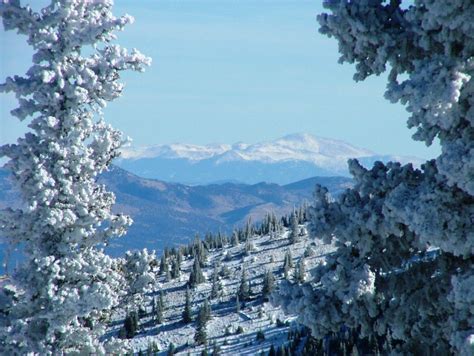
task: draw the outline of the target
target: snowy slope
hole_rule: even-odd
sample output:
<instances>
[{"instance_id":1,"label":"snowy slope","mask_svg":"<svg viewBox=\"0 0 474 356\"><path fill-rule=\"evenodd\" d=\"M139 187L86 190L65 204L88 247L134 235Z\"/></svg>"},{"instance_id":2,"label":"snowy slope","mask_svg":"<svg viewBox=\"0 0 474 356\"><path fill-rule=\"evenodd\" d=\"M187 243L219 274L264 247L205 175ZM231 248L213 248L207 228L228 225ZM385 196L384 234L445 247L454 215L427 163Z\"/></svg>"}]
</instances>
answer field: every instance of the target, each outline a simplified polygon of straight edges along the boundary
<instances>
[{"instance_id":1,"label":"snowy slope","mask_svg":"<svg viewBox=\"0 0 474 356\"><path fill-rule=\"evenodd\" d=\"M219 263L228 267L230 271L229 277L220 279L223 285L222 295L214 300L210 299L212 319L207 323L208 348L211 352L213 342L219 347L222 355L257 355L264 350L267 354L272 344L276 347L288 343L288 331L293 330L301 328L296 322L296 315L286 315L277 307L273 306L261 296L263 274L268 270L272 270L277 282L283 279L283 262L285 253L290 249L295 266L309 245L315 254L304 259L308 277L312 266L319 263L326 254L333 251L334 247L315 240L310 240L306 234L298 243L290 244L288 238L289 232L286 230L276 235L254 236L253 241L255 250L248 255L245 254L245 242L233 247L227 246L222 249L211 250L203 271L208 281L198 285L191 293L191 300L193 307L193 318L195 318L199 307L211 292L211 277L214 263ZM186 324L181 321L184 304L186 287L193 260L187 258L182 264L181 275L178 279L167 281L165 277L156 273L155 292L148 297L157 296L161 289L165 295L164 302L165 306L164 321L161 325L154 324L149 315L141 319L141 331L132 339L128 340L135 352L141 351L146 352L149 345L155 343L160 350L159 355L166 355L166 351L172 342L180 355L200 355L205 346L197 346L193 340L196 329L196 322ZM245 303L237 313L235 298L239 285L243 266L245 266L252 291L252 299ZM123 324L124 310L119 308L115 313L109 335L116 335ZM256 333L261 330L265 336L265 341L256 341ZM239 326L243 328L243 333L237 335L236 331ZM306 231L305 225L300 225L301 231ZM151 305L146 311L151 314Z\"/></svg>"},{"instance_id":2,"label":"snowy slope","mask_svg":"<svg viewBox=\"0 0 474 356\"><path fill-rule=\"evenodd\" d=\"M286 136L275 140L253 144L237 143L233 145L223 144L200 145L182 144L160 145L144 147L131 147L123 149L121 158L116 161L118 165L140 176L184 183L197 184L204 184L219 181L240 181L246 183L256 183L262 181L284 184L314 176L348 176L347 160L351 158L360 158L364 165L370 166L377 160L387 161L397 160L403 163L412 162L418 165L422 161L414 157L388 156L379 155L366 149L353 146L343 141L319 137L303 133Z\"/></svg>"},{"instance_id":3,"label":"snowy slope","mask_svg":"<svg viewBox=\"0 0 474 356\"><path fill-rule=\"evenodd\" d=\"M334 196L353 185L351 180L343 177L315 177L283 186L272 184L264 184L248 185L231 183L200 186L187 186L180 184L142 178L116 167L112 167L110 171L101 175L100 182L116 195L116 204L113 212L129 214L134 221L126 235L118 239L113 239L106 250L114 256L121 256L128 250L147 248L162 251L165 245L185 244L197 234L203 235L208 232L231 232L234 227L241 226L250 218L254 221L260 221L266 213L273 211L277 216L289 213L295 206L312 200L315 184L325 185ZM15 208L21 204L18 191L14 188L6 170L0 167L0 208L8 207ZM0 260L3 260L4 247L0 233ZM3 274L3 265L0 265L0 274ZM16 261L16 255L9 261Z\"/></svg>"}]
</instances>

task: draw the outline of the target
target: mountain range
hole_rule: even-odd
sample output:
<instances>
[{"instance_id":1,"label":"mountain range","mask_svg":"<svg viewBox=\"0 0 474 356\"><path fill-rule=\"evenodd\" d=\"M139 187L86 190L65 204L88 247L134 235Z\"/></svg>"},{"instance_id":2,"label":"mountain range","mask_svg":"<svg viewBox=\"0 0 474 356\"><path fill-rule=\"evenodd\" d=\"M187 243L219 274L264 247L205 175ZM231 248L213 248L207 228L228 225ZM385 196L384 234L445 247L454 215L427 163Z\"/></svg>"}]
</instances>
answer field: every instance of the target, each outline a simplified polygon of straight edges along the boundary
<instances>
[{"instance_id":1,"label":"mountain range","mask_svg":"<svg viewBox=\"0 0 474 356\"><path fill-rule=\"evenodd\" d=\"M272 211L278 216L289 213L295 206L299 206L304 202L311 202L315 184L327 186L331 193L336 195L352 185L351 179L343 177L315 177L283 186L272 183L245 184L231 183L192 186L139 177L113 165L112 169L102 175L98 180L117 195L114 211L130 215L135 221L124 237L112 240L112 244L107 249L113 255L121 255L128 250L147 248L161 251L164 246L169 246L187 243L197 234L203 235L207 232L230 232L234 227L243 225L250 217L255 222L261 221L265 214ZM0 209L8 206L19 207L19 195L12 185L5 169L0 169Z\"/></svg>"},{"instance_id":2,"label":"mountain range","mask_svg":"<svg viewBox=\"0 0 474 356\"><path fill-rule=\"evenodd\" d=\"M351 145L343 141L319 137L304 133L298 133L285 136L275 140L253 144L237 143L232 145L226 144L214 144L204 145L182 144L157 145L144 147L129 147L123 149L121 157L116 161L117 165L141 177L159 179L171 182L176 182L194 185L224 182L238 182L250 184L255 184L264 181L282 185L316 176L349 176L347 165L347 160L351 158L358 158L361 163L369 168L376 161L399 161L403 163L413 162L417 167L424 161L415 157L387 155L380 155L369 150Z\"/></svg>"}]
</instances>

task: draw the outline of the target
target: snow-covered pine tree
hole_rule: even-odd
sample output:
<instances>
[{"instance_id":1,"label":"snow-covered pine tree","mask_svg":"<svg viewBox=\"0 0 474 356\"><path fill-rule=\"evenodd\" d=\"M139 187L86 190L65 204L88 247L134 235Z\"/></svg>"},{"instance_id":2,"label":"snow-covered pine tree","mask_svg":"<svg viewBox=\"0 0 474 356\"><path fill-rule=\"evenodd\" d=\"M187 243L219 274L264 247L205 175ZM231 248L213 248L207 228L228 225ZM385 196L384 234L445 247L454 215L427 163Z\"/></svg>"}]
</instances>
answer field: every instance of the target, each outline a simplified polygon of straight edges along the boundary
<instances>
[{"instance_id":1,"label":"snow-covered pine tree","mask_svg":"<svg viewBox=\"0 0 474 356\"><path fill-rule=\"evenodd\" d=\"M129 339L134 337L136 334L138 330L139 326L139 317L137 312L136 311L132 311L127 314L124 320L124 324L123 329L125 331L125 335L124 336Z\"/></svg>"},{"instance_id":2,"label":"snow-covered pine tree","mask_svg":"<svg viewBox=\"0 0 474 356\"><path fill-rule=\"evenodd\" d=\"M190 296L190 291L188 287L186 289L185 299L185 303L184 308L182 315L182 321L187 324L191 322L192 322L192 314Z\"/></svg>"},{"instance_id":3,"label":"snow-covered pine tree","mask_svg":"<svg viewBox=\"0 0 474 356\"><path fill-rule=\"evenodd\" d=\"M264 275L263 282L262 293L264 297L268 297L270 294L274 289L275 283L275 279L272 271L271 270L267 270Z\"/></svg>"},{"instance_id":4,"label":"snow-covered pine tree","mask_svg":"<svg viewBox=\"0 0 474 356\"><path fill-rule=\"evenodd\" d=\"M146 302L145 297L146 293L152 292L152 285L155 279L155 276L151 266L152 262L156 260L155 252L153 250L150 254L146 248L140 251L128 251L125 256L123 270L126 281L128 285L126 296L125 298L128 305L137 310L143 308Z\"/></svg>"},{"instance_id":5,"label":"snow-covered pine tree","mask_svg":"<svg viewBox=\"0 0 474 356\"><path fill-rule=\"evenodd\" d=\"M206 306L204 305L200 308L196 322L196 331L194 337L194 341L195 341L197 345L203 345L207 344L207 322L208 320Z\"/></svg>"},{"instance_id":6,"label":"snow-covered pine tree","mask_svg":"<svg viewBox=\"0 0 474 356\"><path fill-rule=\"evenodd\" d=\"M287 250L284 257L284 265L286 265L290 268L293 268L294 264L293 263L293 259L292 255L291 250Z\"/></svg>"},{"instance_id":7,"label":"snow-covered pine tree","mask_svg":"<svg viewBox=\"0 0 474 356\"><path fill-rule=\"evenodd\" d=\"M249 256L254 250L255 252L255 247L254 243L250 237L245 243L244 249L245 253L245 255Z\"/></svg>"},{"instance_id":8,"label":"snow-covered pine tree","mask_svg":"<svg viewBox=\"0 0 474 356\"><path fill-rule=\"evenodd\" d=\"M232 246L234 247L238 245L240 241L239 240L238 234L237 231L234 230L232 234L231 243Z\"/></svg>"},{"instance_id":9,"label":"snow-covered pine tree","mask_svg":"<svg viewBox=\"0 0 474 356\"><path fill-rule=\"evenodd\" d=\"M176 258L177 260L178 266L181 266L183 259L183 246L180 246L177 252Z\"/></svg>"},{"instance_id":10,"label":"snow-covered pine tree","mask_svg":"<svg viewBox=\"0 0 474 356\"><path fill-rule=\"evenodd\" d=\"M169 270L169 268L167 260L164 254L163 254L160 260L159 273L161 275L166 275Z\"/></svg>"},{"instance_id":11,"label":"snow-covered pine tree","mask_svg":"<svg viewBox=\"0 0 474 356\"><path fill-rule=\"evenodd\" d=\"M293 269L293 261L292 257L291 250L287 250L286 254L285 252L283 267L284 274L284 278L287 279L289 278L289 273L291 269L292 267Z\"/></svg>"},{"instance_id":12,"label":"snow-covered pine tree","mask_svg":"<svg viewBox=\"0 0 474 356\"><path fill-rule=\"evenodd\" d=\"M242 269L241 279L239 287L238 294L240 300L245 302L250 296L250 290L249 283L247 279L247 275L245 267L245 265Z\"/></svg>"},{"instance_id":13,"label":"snow-covered pine tree","mask_svg":"<svg viewBox=\"0 0 474 356\"><path fill-rule=\"evenodd\" d=\"M176 348L174 344L172 343L170 343L167 351L167 356L172 356L176 354Z\"/></svg>"},{"instance_id":14,"label":"snow-covered pine tree","mask_svg":"<svg viewBox=\"0 0 474 356\"><path fill-rule=\"evenodd\" d=\"M296 282L300 283L304 283L305 281L305 272L306 274L305 267L305 262L304 257L301 257L296 266L295 270L294 274L295 272L294 278Z\"/></svg>"},{"instance_id":15,"label":"snow-covered pine tree","mask_svg":"<svg viewBox=\"0 0 474 356\"><path fill-rule=\"evenodd\" d=\"M156 299L154 297L152 298L151 299L152 315L154 315L156 311L156 307L157 303L156 304Z\"/></svg>"},{"instance_id":16,"label":"snow-covered pine tree","mask_svg":"<svg viewBox=\"0 0 474 356\"><path fill-rule=\"evenodd\" d=\"M220 296L222 293L223 286L221 280L220 282L219 273L219 267L217 263L214 266L214 268L212 276L212 280L211 295L210 294L211 299L214 299Z\"/></svg>"},{"instance_id":17,"label":"snow-covered pine tree","mask_svg":"<svg viewBox=\"0 0 474 356\"><path fill-rule=\"evenodd\" d=\"M290 228L289 239L291 244L293 244L299 241L299 232L298 217L295 208L295 211L291 214L290 219Z\"/></svg>"},{"instance_id":18,"label":"snow-covered pine tree","mask_svg":"<svg viewBox=\"0 0 474 356\"><path fill-rule=\"evenodd\" d=\"M409 165L376 163L369 171L353 160L348 166L356 181L354 189L346 191L335 202L329 199L326 189L319 187L316 192L316 202L311 212L313 234L329 242L336 236L337 251L314 270L315 284L280 288L283 297L279 299L287 310L301 315L301 320L312 329L313 336L322 337L331 332L338 331L342 325L360 329L361 336L390 334L400 353L474 354L474 208L474 36L474 2L467 0L440 1L420 0L403 4L400 0L384 1L363 1L327 0L324 6L333 13L320 15L321 32L337 39L342 62L356 63L355 81L390 69L386 97L393 102L401 101L410 113L408 127L417 129L413 137L430 145L436 137L441 144L442 152L435 160L428 161L418 170Z\"/></svg>"},{"instance_id":19,"label":"snow-covered pine tree","mask_svg":"<svg viewBox=\"0 0 474 356\"><path fill-rule=\"evenodd\" d=\"M245 241L247 241L252 238L252 236L254 232L252 221L251 217L249 217L246 223L246 224L245 228L243 232Z\"/></svg>"},{"instance_id":20,"label":"snow-covered pine tree","mask_svg":"<svg viewBox=\"0 0 474 356\"><path fill-rule=\"evenodd\" d=\"M201 267L199 260L198 255L196 255L191 272L189 276L189 286L194 287L201 283L205 282L205 278L202 272Z\"/></svg>"},{"instance_id":21,"label":"snow-covered pine tree","mask_svg":"<svg viewBox=\"0 0 474 356\"><path fill-rule=\"evenodd\" d=\"M175 257L172 261L172 266L170 275L172 279L178 278L180 275L180 265L177 257Z\"/></svg>"},{"instance_id":22,"label":"snow-covered pine tree","mask_svg":"<svg viewBox=\"0 0 474 356\"><path fill-rule=\"evenodd\" d=\"M6 166L9 170L24 202L23 209L4 209L0 215L0 225L9 242L14 245L21 244L25 257L25 262L10 279L20 293L10 306L8 320L1 321L0 340L3 353L104 353L104 348L99 339L102 329L97 321L101 312L117 304L120 276L113 268L113 260L96 247L113 236L122 235L131 221L129 217L110 213L115 197L96 182L97 175L107 169L112 159L118 156L118 149L123 141L121 133L103 122L101 112L106 103L120 96L124 86L119 81L121 71L130 69L142 71L151 61L135 50L130 52L111 42L115 39L114 31L119 30L134 20L129 16L115 18L111 11L113 1L52 0L50 4L37 13L17 0L0 2L0 13L6 30L14 30L27 37L27 42L34 48L33 64L24 77L14 76L0 86L0 91L16 93L20 105L11 114L21 120L31 117L30 131L15 143L0 147L0 155L10 158Z\"/></svg>"},{"instance_id":23,"label":"snow-covered pine tree","mask_svg":"<svg viewBox=\"0 0 474 356\"><path fill-rule=\"evenodd\" d=\"M240 312L241 304L239 297L239 295L237 292L236 299L236 305L235 303L236 309L235 308L237 314L238 313Z\"/></svg>"},{"instance_id":24,"label":"snow-covered pine tree","mask_svg":"<svg viewBox=\"0 0 474 356\"><path fill-rule=\"evenodd\" d=\"M206 322L210 320L211 318L211 307L209 303L209 300L206 298L201 309L199 317L203 317Z\"/></svg>"},{"instance_id":25,"label":"snow-covered pine tree","mask_svg":"<svg viewBox=\"0 0 474 356\"><path fill-rule=\"evenodd\" d=\"M162 308L163 311L166 307L164 294L163 290L160 290L159 297L158 301Z\"/></svg>"},{"instance_id":26,"label":"snow-covered pine tree","mask_svg":"<svg viewBox=\"0 0 474 356\"><path fill-rule=\"evenodd\" d=\"M193 244L193 252L194 258L198 260L201 266L204 266L206 261L208 252L202 241L199 237L199 235L196 235Z\"/></svg>"},{"instance_id":27,"label":"snow-covered pine tree","mask_svg":"<svg viewBox=\"0 0 474 356\"><path fill-rule=\"evenodd\" d=\"M164 308L163 304L160 302L159 301L156 305L156 308L153 317L155 320L157 324L159 324L163 323L164 318L163 314Z\"/></svg>"}]
</instances>

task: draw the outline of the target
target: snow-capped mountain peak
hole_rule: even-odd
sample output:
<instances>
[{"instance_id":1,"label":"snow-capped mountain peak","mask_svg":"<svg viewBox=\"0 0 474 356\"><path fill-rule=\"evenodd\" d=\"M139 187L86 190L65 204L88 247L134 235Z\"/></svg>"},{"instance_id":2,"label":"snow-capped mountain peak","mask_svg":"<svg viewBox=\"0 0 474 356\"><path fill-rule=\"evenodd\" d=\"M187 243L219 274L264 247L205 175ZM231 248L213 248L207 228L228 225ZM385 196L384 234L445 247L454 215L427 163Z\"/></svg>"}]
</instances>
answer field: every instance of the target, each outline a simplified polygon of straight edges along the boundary
<instances>
[{"instance_id":1,"label":"snow-capped mountain peak","mask_svg":"<svg viewBox=\"0 0 474 356\"><path fill-rule=\"evenodd\" d=\"M351 158L358 158L365 166L370 166L377 160L385 161L394 160L404 163L413 162L418 165L423 161L412 157L388 156L378 155L369 150L352 145L344 141L320 137L305 133L295 133L273 140L250 144L241 142L230 144L213 144L203 145L176 143L141 147L131 147L122 149L122 158L117 161L118 165L142 177L159 179L183 183L198 184L206 184L218 181L239 181L247 183L255 183L263 181L285 184L315 176L348 176L347 160Z\"/></svg>"},{"instance_id":2,"label":"snow-capped mountain peak","mask_svg":"<svg viewBox=\"0 0 474 356\"><path fill-rule=\"evenodd\" d=\"M207 159L216 155L221 154L230 150L232 146L225 144L220 144L198 145L190 144L172 143L174 144L162 145L157 145L137 147L129 147L122 149L121 156L124 159L136 159L161 157L166 158L181 158L193 161Z\"/></svg>"},{"instance_id":3,"label":"snow-capped mountain peak","mask_svg":"<svg viewBox=\"0 0 474 356\"><path fill-rule=\"evenodd\" d=\"M239 142L232 145L226 144L214 144L202 145L175 143L166 145L157 145L142 147L131 147L122 149L122 158L127 159L156 158L156 157L188 159L192 161L208 159L219 155L223 155L237 159L272 162L290 160L297 160L314 161L316 156L342 157L343 158L371 156L373 152L353 146L342 141L318 137L305 133L298 133L288 135L278 139L254 144L250 144Z\"/></svg>"}]
</instances>

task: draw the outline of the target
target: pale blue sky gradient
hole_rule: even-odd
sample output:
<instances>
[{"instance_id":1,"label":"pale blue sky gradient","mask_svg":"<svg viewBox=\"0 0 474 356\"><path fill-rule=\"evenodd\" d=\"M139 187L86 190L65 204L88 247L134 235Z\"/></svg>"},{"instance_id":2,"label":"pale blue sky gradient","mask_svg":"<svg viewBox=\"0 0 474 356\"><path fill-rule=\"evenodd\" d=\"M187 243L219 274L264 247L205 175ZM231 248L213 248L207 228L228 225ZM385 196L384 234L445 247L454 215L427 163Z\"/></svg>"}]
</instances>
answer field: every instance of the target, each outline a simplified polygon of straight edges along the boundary
<instances>
[{"instance_id":1,"label":"pale blue sky gradient","mask_svg":"<svg viewBox=\"0 0 474 356\"><path fill-rule=\"evenodd\" d=\"M110 104L105 113L106 120L132 138L135 145L143 145L178 142L203 144L212 142L229 143L240 141L251 143L272 139L294 132L304 132L345 141L384 154L413 155L427 158L437 156L439 146L428 148L422 143L413 141L406 125L407 114L400 104L391 104L383 98L385 78L372 78L359 84L352 80L353 66L338 64L337 42L319 35L316 15L322 11L321 1L280 0L116 0L115 15L129 13L135 17L135 23L118 34L120 44L130 48L135 47L153 58L152 66L144 73L127 73L122 77L127 84L123 96ZM11 32L7 33L0 29L0 81L7 75L24 74L31 60L31 54L22 38ZM26 129L18 123L7 113L16 105L12 95L0 95L0 143L12 142Z\"/></svg>"}]
</instances>

